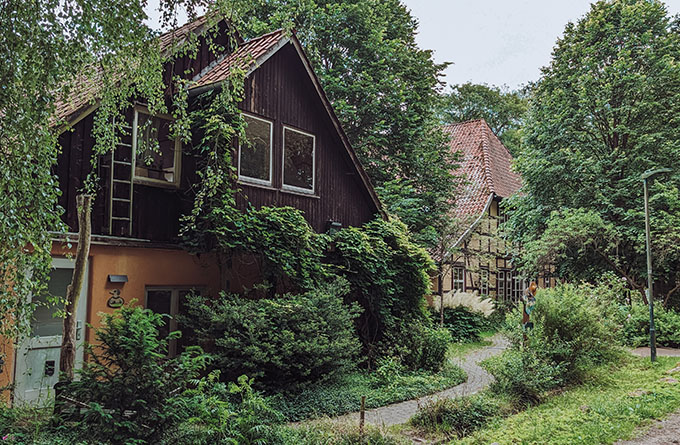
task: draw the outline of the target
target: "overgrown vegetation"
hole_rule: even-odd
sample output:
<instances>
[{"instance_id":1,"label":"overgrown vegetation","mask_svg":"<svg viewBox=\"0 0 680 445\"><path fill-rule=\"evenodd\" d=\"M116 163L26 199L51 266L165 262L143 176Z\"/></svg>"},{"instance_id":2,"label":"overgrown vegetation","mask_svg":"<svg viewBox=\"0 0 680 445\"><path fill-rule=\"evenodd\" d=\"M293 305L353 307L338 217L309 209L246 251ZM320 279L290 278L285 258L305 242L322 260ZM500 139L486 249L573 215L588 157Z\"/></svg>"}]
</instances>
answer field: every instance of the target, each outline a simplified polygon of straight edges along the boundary
<instances>
[{"instance_id":1,"label":"overgrown vegetation","mask_svg":"<svg viewBox=\"0 0 680 445\"><path fill-rule=\"evenodd\" d=\"M653 419L659 419L676 410L680 403L680 392L675 385L663 381L667 370L676 366L677 358L659 357L657 364L651 365L648 359L630 358L626 363L606 364L591 370L589 378L579 386L570 387L562 393L550 397L543 403L506 418L498 417L491 419L488 425L459 442L465 444L480 444L495 443L506 445L521 443L549 443L558 445L579 444L591 445L615 442L620 439L629 439L635 429Z\"/></svg>"},{"instance_id":2,"label":"overgrown vegetation","mask_svg":"<svg viewBox=\"0 0 680 445\"><path fill-rule=\"evenodd\" d=\"M464 437L483 426L499 412L499 405L484 394L466 397L446 398L428 402L419 408L418 412L410 421L414 426L419 427L430 433L439 433L447 436Z\"/></svg>"},{"instance_id":3,"label":"overgrown vegetation","mask_svg":"<svg viewBox=\"0 0 680 445\"><path fill-rule=\"evenodd\" d=\"M356 361L360 346L354 330L353 320L358 312L357 307L344 305L342 299L347 289L341 280L301 294L290 294L278 295L274 298L248 299L238 295L224 293L217 299L209 300L197 295L190 297L187 302L187 315L181 318L183 325L190 327L194 335L190 340L208 346L211 366L219 370L225 381L232 381L244 374L254 378L259 386L284 387L292 384L331 378L336 374L356 368Z\"/></svg>"}]
</instances>

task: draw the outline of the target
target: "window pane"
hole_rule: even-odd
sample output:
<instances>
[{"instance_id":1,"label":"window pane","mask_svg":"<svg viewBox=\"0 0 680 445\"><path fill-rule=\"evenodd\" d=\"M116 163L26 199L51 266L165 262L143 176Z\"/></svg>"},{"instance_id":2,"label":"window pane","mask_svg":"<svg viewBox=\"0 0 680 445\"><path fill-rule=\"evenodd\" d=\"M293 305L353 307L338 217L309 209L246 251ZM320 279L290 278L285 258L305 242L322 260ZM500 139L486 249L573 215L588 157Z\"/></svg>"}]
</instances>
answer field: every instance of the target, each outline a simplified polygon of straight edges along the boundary
<instances>
[{"instance_id":1,"label":"window pane","mask_svg":"<svg viewBox=\"0 0 680 445\"><path fill-rule=\"evenodd\" d=\"M172 290L147 290L147 308L157 313L162 314L172 315ZM162 338L169 336L169 320L166 316L164 325L159 328L159 333Z\"/></svg>"},{"instance_id":2,"label":"window pane","mask_svg":"<svg viewBox=\"0 0 680 445\"><path fill-rule=\"evenodd\" d=\"M135 176L139 177L165 181L171 183L175 182L175 140L170 138L170 127L172 121L152 116L138 111L137 132L136 161Z\"/></svg>"},{"instance_id":3,"label":"window pane","mask_svg":"<svg viewBox=\"0 0 680 445\"><path fill-rule=\"evenodd\" d=\"M314 154L314 137L291 130L286 128L284 131L284 176L283 181L284 185L292 186L309 190L313 190L314 166L313 158Z\"/></svg>"},{"instance_id":4,"label":"window pane","mask_svg":"<svg viewBox=\"0 0 680 445\"><path fill-rule=\"evenodd\" d=\"M63 334L63 318L53 316L59 309L63 309L63 305L55 305L53 301L48 301L48 295L55 297L65 298L67 288L70 283L72 278L73 270L65 268L58 268L50 270L47 294L37 297L33 297L32 302L37 305L33 315L32 330L32 335L37 336L55 336Z\"/></svg>"},{"instance_id":5,"label":"window pane","mask_svg":"<svg viewBox=\"0 0 680 445\"><path fill-rule=\"evenodd\" d=\"M258 119L247 116L243 116L247 126L245 131L247 141L240 146L240 153L239 172L240 176L270 182L271 150L271 123Z\"/></svg>"}]
</instances>

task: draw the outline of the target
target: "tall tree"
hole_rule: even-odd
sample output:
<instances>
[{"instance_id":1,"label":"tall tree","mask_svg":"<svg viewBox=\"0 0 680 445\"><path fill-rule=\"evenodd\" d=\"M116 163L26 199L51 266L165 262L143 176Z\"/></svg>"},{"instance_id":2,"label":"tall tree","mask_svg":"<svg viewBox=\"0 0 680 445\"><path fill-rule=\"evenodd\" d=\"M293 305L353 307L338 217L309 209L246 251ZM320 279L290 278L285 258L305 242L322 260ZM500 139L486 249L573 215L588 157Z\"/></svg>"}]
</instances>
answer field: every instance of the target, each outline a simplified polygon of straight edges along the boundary
<instances>
[{"instance_id":1,"label":"tall tree","mask_svg":"<svg viewBox=\"0 0 680 445\"><path fill-rule=\"evenodd\" d=\"M525 143L517 164L524 180L524 193L514 198L514 211L509 224L513 237L526 246L525 266L531 270L541 263L554 262L562 276L575 279L595 279L604 271L612 270L628 281L631 287L642 292L645 286L644 210L640 177L645 170L662 167L676 168L674 175L658 180L651 189L653 251L658 284L655 294L675 292L680 276L678 248L680 226L674 225L678 220L680 135L680 22L669 17L662 2L653 0L611 0L594 3L589 13L575 24L569 23L554 50L552 60L534 90L525 128Z\"/></svg>"},{"instance_id":2,"label":"tall tree","mask_svg":"<svg viewBox=\"0 0 680 445\"><path fill-rule=\"evenodd\" d=\"M495 133L514 156L518 155L521 141L520 131L528 106L528 96L531 87L527 86L517 90L510 90L506 87L491 86L484 84L465 83L452 86L449 92L444 95L439 113L440 120L444 123L461 122L469 120L483 118Z\"/></svg>"},{"instance_id":3,"label":"tall tree","mask_svg":"<svg viewBox=\"0 0 680 445\"><path fill-rule=\"evenodd\" d=\"M246 36L253 36L281 27L294 28L307 51L318 75L350 139L388 210L400 216L423 244L436 245L438 226L442 223L450 208L452 159L435 117L441 84L439 79L446 64L435 64L430 51L419 49L415 41L418 23L399 0L263 0L256 2L248 0L235 0L236 9L242 23L239 27Z\"/></svg>"}]
</instances>

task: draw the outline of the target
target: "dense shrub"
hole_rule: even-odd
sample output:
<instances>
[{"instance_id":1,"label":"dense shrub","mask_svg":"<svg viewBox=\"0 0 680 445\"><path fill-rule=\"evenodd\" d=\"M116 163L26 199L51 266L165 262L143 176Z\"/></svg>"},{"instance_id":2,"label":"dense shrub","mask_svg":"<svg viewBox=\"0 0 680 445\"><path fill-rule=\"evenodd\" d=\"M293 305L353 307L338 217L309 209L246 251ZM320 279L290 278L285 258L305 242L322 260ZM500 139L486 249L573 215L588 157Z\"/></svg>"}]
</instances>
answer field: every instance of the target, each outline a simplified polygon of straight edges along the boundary
<instances>
[{"instance_id":1,"label":"dense shrub","mask_svg":"<svg viewBox=\"0 0 680 445\"><path fill-rule=\"evenodd\" d=\"M546 392L558 387L564 383L563 372L564 364L557 364L549 362L545 357L529 349L530 350L510 350L497 358L489 361L487 365L488 369L495 378L491 388L495 391L508 394L516 407L521 408L530 405L539 403Z\"/></svg>"},{"instance_id":2,"label":"dense shrub","mask_svg":"<svg viewBox=\"0 0 680 445\"><path fill-rule=\"evenodd\" d=\"M393 356L398 357L401 363L410 370L423 370L436 371L442 368L446 360L446 355L449 345L452 341L451 335L448 329L435 327L431 323L423 322L403 322L396 325L396 328L386 334L382 346L385 356Z\"/></svg>"},{"instance_id":3,"label":"dense shrub","mask_svg":"<svg viewBox=\"0 0 680 445\"><path fill-rule=\"evenodd\" d=\"M343 304L342 296L346 293L346 285L338 281L300 295L288 294L269 299L253 300L230 294L222 294L219 299L211 300L198 296L189 297L187 303L187 317L179 317L185 325L192 328L200 344L211 344L209 353L213 360L211 365L220 370L224 379L230 381L244 374L255 378L258 384L282 386L293 383L316 380L355 366L355 359L360 347L354 331L353 322L357 312L356 308Z\"/></svg>"},{"instance_id":4,"label":"dense shrub","mask_svg":"<svg viewBox=\"0 0 680 445\"><path fill-rule=\"evenodd\" d=\"M406 225L396 220L387 221L376 219L359 228L346 228L333 235L331 249L327 255L326 261L335 273L346 278L350 284L350 291L346 298L347 302L357 302L363 310L357 321L358 331L371 367L378 353L402 357L409 355L419 358L403 360L407 367L418 367L421 363L422 345L419 351L405 352L405 346L401 345L398 351L392 350L394 339L401 340L408 329L423 329L430 324L424 296L428 294L430 286L429 272L434 266L429 254L410 240Z\"/></svg>"},{"instance_id":5,"label":"dense shrub","mask_svg":"<svg viewBox=\"0 0 680 445\"><path fill-rule=\"evenodd\" d=\"M628 315L623 323L622 334L623 340L627 346L635 347L649 345L649 307L641 304L635 304L631 307L627 308ZM671 347L680 347L680 314L672 309L667 309L659 304L654 304L654 314L657 345Z\"/></svg>"},{"instance_id":6,"label":"dense shrub","mask_svg":"<svg viewBox=\"0 0 680 445\"><path fill-rule=\"evenodd\" d=\"M208 376L200 380L195 387L185 390L177 399L181 402L177 404L181 417L181 422L167 431L159 442L160 445L202 445L253 444L264 443L269 444L282 443L278 435L277 425L281 423L282 415L271 408L264 397L252 390L252 381L243 376L235 383L231 382L227 385L216 380L217 373L212 373Z\"/></svg>"},{"instance_id":7,"label":"dense shrub","mask_svg":"<svg viewBox=\"0 0 680 445\"><path fill-rule=\"evenodd\" d=\"M540 291L536 298L536 304L531 317L535 327L529 332L526 347L549 363L561 366L565 383L578 382L595 365L603 363L616 356L617 342L612 328L596 304L589 297L582 287L564 284L557 287ZM510 334L511 340L518 349L522 343L521 308L508 315L516 321Z\"/></svg>"},{"instance_id":8,"label":"dense shrub","mask_svg":"<svg viewBox=\"0 0 680 445\"><path fill-rule=\"evenodd\" d=\"M205 365L206 357L194 348L173 359L167 359L167 339L160 338L158 329L164 323L163 316L138 307L125 306L111 314L104 314L101 328L94 330L98 345L89 348L90 360L85 363L80 373L80 379L69 383L61 388L62 393L75 402L63 406L58 422L68 430L80 430L83 438L116 443L140 442L138 443L155 442L162 432L180 419L179 400L176 396Z\"/></svg>"},{"instance_id":9,"label":"dense shrub","mask_svg":"<svg viewBox=\"0 0 680 445\"><path fill-rule=\"evenodd\" d=\"M417 413L411 420L412 424L422 428L429 432L438 432L455 435L460 438L465 436L485 425L499 410L499 406L484 395L476 395L467 397L447 398L431 401L420 407Z\"/></svg>"},{"instance_id":10,"label":"dense shrub","mask_svg":"<svg viewBox=\"0 0 680 445\"><path fill-rule=\"evenodd\" d=\"M363 436L360 435L358 427L355 422L342 423L330 422L316 422L311 424L293 428L293 427L282 428L279 432L280 443L287 445L405 445L412 443L400 436L386 432L381 429L369 424L366 425Z\"/></svg>"},{"instance_id":11,"label":"dense shrub","mask_svg":"<svg viewBox=\"0 0 680 445\"><path fill-rule=\"evenodd\" d=\"M454 308L444 308L444 326L450 331L453 341L458 342L471 342L480 341L482 332L489 326L483 314L473 311L463 306L459 306Z\"/></svg>"}]
</instances>

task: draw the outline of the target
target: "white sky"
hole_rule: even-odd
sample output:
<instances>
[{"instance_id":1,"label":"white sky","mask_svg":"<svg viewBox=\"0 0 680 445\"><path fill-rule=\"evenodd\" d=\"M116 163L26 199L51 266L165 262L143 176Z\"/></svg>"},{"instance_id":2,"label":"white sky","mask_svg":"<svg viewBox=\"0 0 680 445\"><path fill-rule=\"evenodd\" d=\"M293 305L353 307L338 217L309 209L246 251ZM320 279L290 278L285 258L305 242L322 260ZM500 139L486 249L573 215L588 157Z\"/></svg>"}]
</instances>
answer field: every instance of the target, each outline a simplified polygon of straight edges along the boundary
<instances>
[{"instance_id":1,"label":"white sky","mask_svg":"<svg viewBox=\"0 0 680 445\"><path fill-rule=\"evenodd\" d=\"M433 49L436 62L454 62L446 71L446 82L451 84L468 82L504 85L514 88L539 78L541 67L549 63L553 46L569 21L576 21L590 9L591 0L402 0L420 22L417 42L422 49ZM665 0L670 14L680 14L680 0Z\"/></svg>"},{"instance_id":2,"label":"white sky","mask_svg":"<svg viewBox=\"0 0 680 445\"><path fill-rule=\"evenodd\" d=\"M446 71L445 81L450 84L467 82L506 85L514 89L527 82L537 80L540 75L540 68L549 62L553 46L569 21L576 21L589 10L591 0L402 0L420 23L417 41L421 49L433 49L436 62L454 62ZM150 16L150 27L158 20L158 0L149 0L147 11ZM680 14L680 0L665 0L670 14ZM181 17L178 23L183 24L187 18Z\"/></svg>"}]
</instances>

